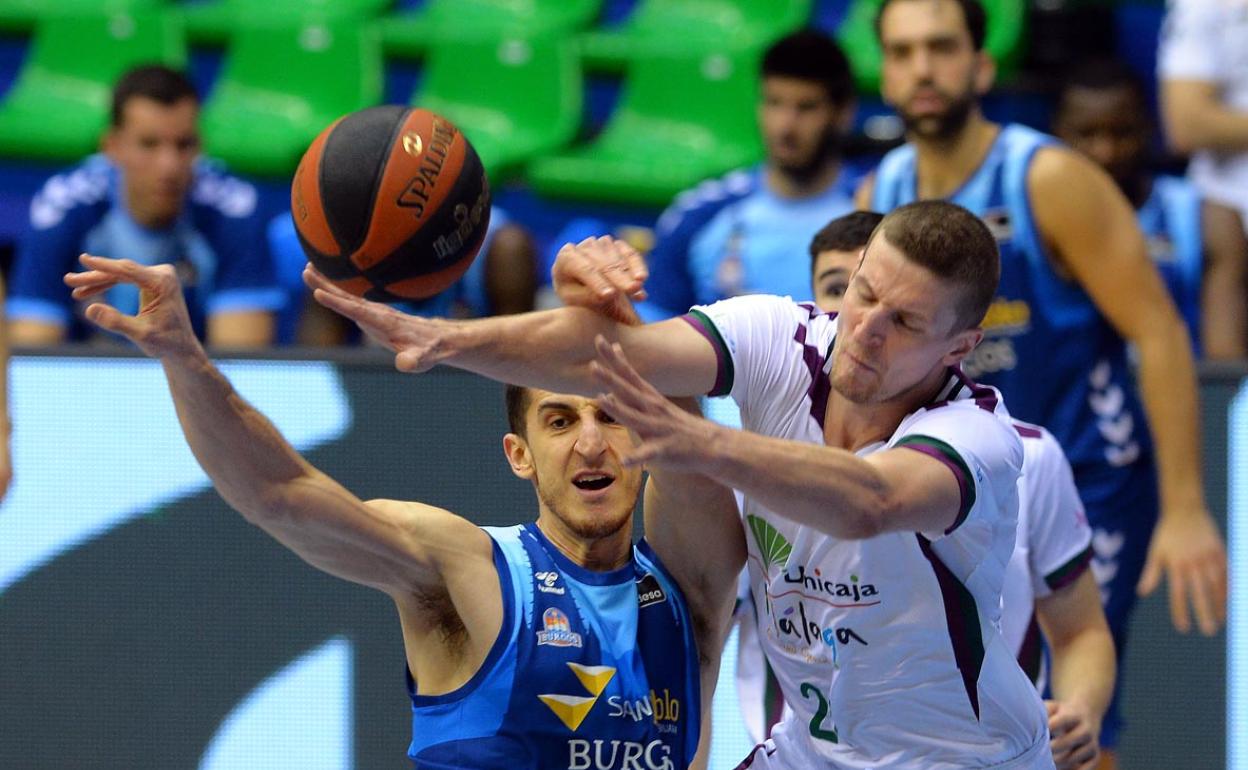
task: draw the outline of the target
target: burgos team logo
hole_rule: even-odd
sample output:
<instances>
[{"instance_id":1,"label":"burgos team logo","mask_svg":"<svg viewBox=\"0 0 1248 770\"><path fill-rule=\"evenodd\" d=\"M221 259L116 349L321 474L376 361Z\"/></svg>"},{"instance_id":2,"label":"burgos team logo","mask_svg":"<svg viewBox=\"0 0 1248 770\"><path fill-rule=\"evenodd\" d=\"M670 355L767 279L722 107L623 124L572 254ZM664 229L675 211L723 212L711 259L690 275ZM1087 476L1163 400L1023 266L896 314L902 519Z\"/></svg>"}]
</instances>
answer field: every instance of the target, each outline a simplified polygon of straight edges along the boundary
<instances>
[{"instance_id":1,"label":"burgos team logo","mask_svg":"<svg viewBox=\"0 0 1248 770\"><path fill-rule=\"evenodd\" d=\"M539 694L538 698L549 707L554 714L572 731L576 731L590 711L616 672L615 668L607 666L587 666L569 662L567 664L589 695ZM552 609L546 612L557 611Z\"/></svg>"},{"instance_id":2,"label":"burgos team logo","mask_svg":"<svg viewBox=\"0 0 1248 770\"><path fill-rule=\"evenodd\" d=\"M544 611L542 618L544 630L537 632L537 644L561 647L582 647L582 638L580 634L572 631L567 616L557 608L551 607Z\"/></svg>"}]
</instances>

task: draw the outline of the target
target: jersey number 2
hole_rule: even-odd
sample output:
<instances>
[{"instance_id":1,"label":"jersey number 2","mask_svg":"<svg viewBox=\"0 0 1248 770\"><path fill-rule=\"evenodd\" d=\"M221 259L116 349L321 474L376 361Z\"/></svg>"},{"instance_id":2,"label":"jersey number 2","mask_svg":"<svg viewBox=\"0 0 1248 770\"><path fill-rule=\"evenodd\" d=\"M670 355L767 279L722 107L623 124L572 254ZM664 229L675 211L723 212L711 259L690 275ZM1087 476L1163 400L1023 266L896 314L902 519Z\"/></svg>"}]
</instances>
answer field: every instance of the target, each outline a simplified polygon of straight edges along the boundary
<instances>
[{"instance_id":1,"label":"jersey number 2","mask_svg":"<svg viewBox=\"0 0 1248 770\"><path fill-rule=\"evenodd\" d=\"M800 688L802 696L808 698L813 696L817 701L817 709L810 721L809 728L811 735L816 738L834 743L840 743L835 727L829 730L823 727L823 721L827 717L829 709L828 701L816 685L808 682L802 684Z\"/></svg>"}]
</instances>

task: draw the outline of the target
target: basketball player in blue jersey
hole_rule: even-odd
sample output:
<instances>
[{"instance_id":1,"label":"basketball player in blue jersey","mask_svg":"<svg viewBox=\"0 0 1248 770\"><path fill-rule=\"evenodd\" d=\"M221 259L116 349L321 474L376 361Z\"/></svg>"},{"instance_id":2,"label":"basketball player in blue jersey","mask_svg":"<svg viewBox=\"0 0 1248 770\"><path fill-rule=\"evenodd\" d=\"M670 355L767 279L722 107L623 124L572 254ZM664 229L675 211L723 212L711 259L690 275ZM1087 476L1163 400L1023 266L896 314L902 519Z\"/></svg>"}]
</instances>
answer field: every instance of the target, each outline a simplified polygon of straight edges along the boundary
<instances>
[{"instance_id":1,"label":"basketball player in blue jersey","mask_svg":"<svg viewBox=\"0 0 1248 770\"><path fill-rule=\"evenodd\" d=\"M809 286L805 279L805 247L813 233L833 216L853 209L852 185L844 171L840 156L843 139L853 121L855 102L850 65L835 41L821 32L805 29L782 38L767 50L762 60L758 124L767 159L759 166L737 170L680 194L656 223L656 244L649 254L648 300L637 307L645 320L658 320L682 314L692 305L749 293L788 295L800 300L809 299Z\"/></svg>"},{"instance_id":2,"label":"basketball player in blue jersey","mask_svg":"<svg viewBox=\"0 0 1248 770\"><path fill-rule=\"evenodd\" d=\"M1204 198L1190 180L1166 175L1154 175L1148 171L1148 148L1153 132L1143 85L1126 64L1110 59L1085 62L1070 71L1057 98L1053 132L1059 139L1090 158L1109 173L1136 210L1138 221L1147 241L1149 254L1158 268L1186 324L1199 356L1213 360L1238 359L1248 356L1248 243L1237 211Z\"/></svg>"},{"instance_id":3,"label":"basketball player in blue jersey","mask_svg":"<svg viewBox=\"0 0 1248 770\"><path fill-rule=\"evenodd\" d=\"M514 474L532 481L540 504L537 522L508 528L481 528L445 510L413 502L360 500L300 457L267 420L237 395L195 339L174 269L83 255L84 272L66 275L76 300L96 297L118 284L139 288L143 313L131 317L102 302L88 306L86 317L103 328L126 336L163 365L187 441L224 500L314 567L387 593L396 603L404 639L413 716L409 756L418 770L478 769L675 770L693 766L745 551L741 536L700 542L699 531L738 532L735 502L728 491L692 474L659 472L646 486L645 511L656 545L631 543L632 513L642 487L642 470L622 463L636 437L589 398L511 387L506 395L511 429L502 444Z\"/></svg>"},{"instance_id":4,"label":"basketball player in blue jersey","mask_svg":"<svg viewBox=\"0 0 1248 770\"><path fill-rule=\"evenodd\" d=\"M1138 593L1151 593L1165 574L1169 582L1171 616L1178 631L1189 631L1192 610L1202 633L1214 634L1225 618L1226 557L1222 539L1206 507L1200 474L1196 377L1186 331L1148 255L1133 209L1109 176L1084 157L1021 125L997 126L983 118L977 100L993 85L994 65L983 49L985 17L976 0L883 0L876 21L882 52L882 94L907 124L908 143L886 155L875 174L859 189L858 207L885 212L915 199L948 199L978 213L995 233L1001 249L1002 275L997 297L985 318L985 340L963 365L967 375L1001 388L1015 417L1047 427L1058 439L1071 463L1093 529L1096 569L1109 578L1102 596L1121 659L1129 614ZM1121 721L1115 704L1105 719L1101 745L1114 747ZM1139 352L1139 398L1127 359L1128 342Z\"/></svg>"}]
</instances>

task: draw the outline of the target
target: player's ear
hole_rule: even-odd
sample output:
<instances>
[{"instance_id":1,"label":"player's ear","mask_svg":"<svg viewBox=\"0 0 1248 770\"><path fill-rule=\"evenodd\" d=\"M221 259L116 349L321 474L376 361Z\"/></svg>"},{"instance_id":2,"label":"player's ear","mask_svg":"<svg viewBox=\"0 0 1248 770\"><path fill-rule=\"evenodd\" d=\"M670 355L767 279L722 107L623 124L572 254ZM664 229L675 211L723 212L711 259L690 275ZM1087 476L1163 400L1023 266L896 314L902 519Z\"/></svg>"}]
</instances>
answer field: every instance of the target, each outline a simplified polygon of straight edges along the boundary
<instances>
[{"instance_id":1,"label":"player's ear","mask_svg":"<svg viewBox=\"0 0 1248 770\"><path fill-rule=\"evenodd\" d=\"M531 451L525 439L517 434L508 432L503 439L503 449L513 473L518 477L524 479L533 479L534 473Z\"/></svg>"},{"instance_id":2,"label":"player's ear","mask_svg":"<svg viewBox=\"0 0 1248 770\"><path fill-rule=\"evenodd\" d=\"M981 96L986 95L992 88L995 83L997 72L997 64L990 54L985 49L976 53L976 61L974 73L974 83L977 94Z\"/></svg>"},{"instance_id":3,"label":"player's ear","mask_svg":"<svg viewBox=\"0 0 1248 770\"><path fill-rule=\"evenodd\" d=\"M951 340L951 348L942 362L946 366L953 366L965 359L975 348L983 338L983 329L979 326L956 333Z\"/></svg>"}]
</instances>

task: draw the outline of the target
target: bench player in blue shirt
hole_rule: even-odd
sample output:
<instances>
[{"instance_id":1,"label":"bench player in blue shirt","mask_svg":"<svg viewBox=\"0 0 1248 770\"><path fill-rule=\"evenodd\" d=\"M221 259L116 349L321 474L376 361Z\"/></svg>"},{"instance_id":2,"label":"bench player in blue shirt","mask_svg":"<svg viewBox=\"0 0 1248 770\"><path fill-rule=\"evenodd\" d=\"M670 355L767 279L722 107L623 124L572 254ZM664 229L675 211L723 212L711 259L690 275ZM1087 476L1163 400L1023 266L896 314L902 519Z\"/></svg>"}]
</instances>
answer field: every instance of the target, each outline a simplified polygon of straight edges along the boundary
<instances>
[{"instance_id":1,"label":"bench player in blue shirt","mask_svg":"<svg viewBox=\"0 0 1248 770\"><path fill-rule=\"evenodd\" d=\"M636 438L589 398L512 387L506 396L511 427L502 444L514 474L533 482L539 503L537 522L506 528L482 528L447 511L421 503L386 500L362 501L300 457L267 420L243 401L211 362L194 336L173 268L83 256L88 271L65 276L77 299L96 297L123 283L142 291L144 314L132 317L100 302L86 308L89 320L128 338L163 364L188 443L226 502L312 565L332 574L383 591L394 599L402 628L413 712L413 737L408 754L417 770L590 768L606 770L677 770L693 765L746 546L740 537L693 545L701 531L739 532L732 493L694 475L668 474L653 477L645 490L647 525L654 543L631 544L632 512L642 489L642 470L620 462Z\"/></svg>"},{"instance_id":2,"label":"bench player in blue shirt","mask_svg":"<svg viewBox=\"0 0 1248 770\"><path fill-rule=\"evenodd\" d=\"M1226 556L1222 539L1206 507L1199 464L1197 386L1188 335L1152 263L1131 207L1110 177L1085 158L1026 126L991 124L980 111L979 98L990 89L996 69L983 48L986 16L976 0L884 0L876 20L882 51L882 94L906 122L909 143L887 154L874 175L859 189L858 207L884 212L916 199L948 199L980 215L997 236L1003 266L997 296L984 320L984 341L962 364L968 376L1001 389L1015 417L1050 429L1068 456L1094 533L1094 569L1114 576L1103 588L1107 616L1121 659L1129 617L1137 592L1149 593L1167 576L1173 622L1181 632L1190 629L1189 602L1202 633L1214 634L1225 618ZM1116 698L1103 724L1101 745L1112 751L1121 725ZM1139 353L1139 397L1126 355L1129 342Z\"/></svg>"},{"instance_id":3,"label":"bench player in blue shirt","mask_svg":"<svg viewBox=\"0 0 1248 770\"><path fill-rule=\"evenodd\" d=\"M197 124L199 104L193 85L180 73L161 66L143 66L124 74L113 90L112 123L102 141L103 152L50 179L31 201L29 231L20 243L14 265L8 311L13 342L24 345L44 345L84 338L90 333L62 280L63 273L78 269L77 257L83 252L127 257L144 264L174 264L181 277L196 333L212 345L253 348L273 342L274 314L283 301L264 242L263 222L257 211L257 191L252 184L223 173L215 164L201 157ZM138 293L130 286L115 286L107 300L128 313L137 311Z\"/></svg>"}]
</instances>

